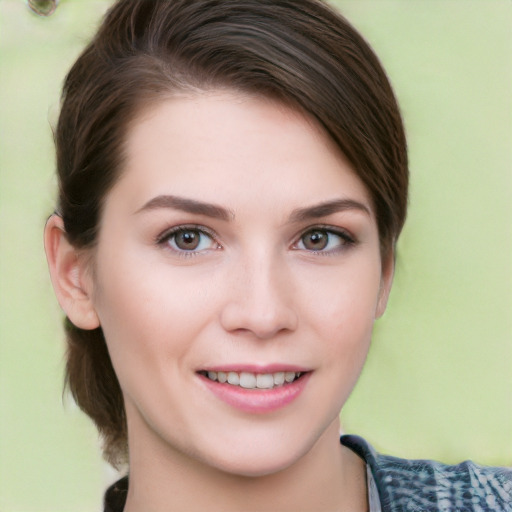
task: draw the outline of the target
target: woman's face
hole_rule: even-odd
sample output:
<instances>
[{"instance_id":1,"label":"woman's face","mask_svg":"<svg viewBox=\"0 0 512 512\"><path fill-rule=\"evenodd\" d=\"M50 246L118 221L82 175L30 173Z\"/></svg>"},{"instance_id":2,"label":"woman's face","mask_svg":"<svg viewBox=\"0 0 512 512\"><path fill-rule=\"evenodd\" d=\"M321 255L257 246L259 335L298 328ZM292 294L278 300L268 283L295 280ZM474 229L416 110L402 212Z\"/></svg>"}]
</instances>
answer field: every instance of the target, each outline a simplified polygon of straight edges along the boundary
<instances>
[{"instance_id":1,"label":"woman's face","mask_svg":"<svg viewBox=\"0 0 512 512\"><path fill-rule=\"evenodd\" d=\"M132 463L141 450L155 459L171 455L243 475L267 474L285 468L338 433L338 414L353 387L367 355L374 320L384 309L393 269L382 270L375 214L368 193L341 153L312 121L294 111L270 101L223 92L176 98L161 103L137 119L128 134L123 174L106 199L89 287L93 306L105 334L112 361L125 398Z\"/></svg>"}]
</instances>

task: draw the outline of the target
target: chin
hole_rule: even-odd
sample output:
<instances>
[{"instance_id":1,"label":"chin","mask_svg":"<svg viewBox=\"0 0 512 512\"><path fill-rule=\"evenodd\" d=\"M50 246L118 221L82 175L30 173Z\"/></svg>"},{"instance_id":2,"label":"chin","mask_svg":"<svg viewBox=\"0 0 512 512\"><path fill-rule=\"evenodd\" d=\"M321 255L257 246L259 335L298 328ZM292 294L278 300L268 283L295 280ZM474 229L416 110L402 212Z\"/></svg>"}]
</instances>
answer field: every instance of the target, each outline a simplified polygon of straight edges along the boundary
<instances>
[{"instance_id":1,"label":"chin","mask_svg":"<svg viewBox=\"0 0 512 512\"><path fill-rule=\"evenodd\" d=\"M304 457L312 448L314 441L307 437L303 438L292 438L295 436L286 436L282 435L252 436L244 440L231 439L231 443L222 443L217 446L230 447L219 452L218 448L211 452L209 457L203 458L203 462L227 474L243 477L262 477L278 473L291 467Z\"/></svg>"},{"instance_id":2,"label":"chin","mask_svg":"<svg viewBox=\"0 0 512 512\"><path fill-rule=\"evenodd\" d=\"M285 470L293 465L300 457L277 457L271 453L264 456L254 457L243 457L238 456L234 461L227 460L217 461L215 467L222 472L232 476L246 477L249 478L263 477L275 474Z\"/></svg>"}]
</instances>

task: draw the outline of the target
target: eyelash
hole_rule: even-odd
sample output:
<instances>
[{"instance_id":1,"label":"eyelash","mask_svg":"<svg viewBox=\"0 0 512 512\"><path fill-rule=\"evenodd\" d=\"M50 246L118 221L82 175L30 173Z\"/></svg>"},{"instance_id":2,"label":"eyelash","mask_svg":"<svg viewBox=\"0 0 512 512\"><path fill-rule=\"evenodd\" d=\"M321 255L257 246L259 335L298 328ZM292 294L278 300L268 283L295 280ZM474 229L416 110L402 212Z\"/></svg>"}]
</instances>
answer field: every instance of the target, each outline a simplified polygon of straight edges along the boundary
<instances>
[{"instance_id":1,"label":"eyelash","mask_svg":"<svg viewBox=\"0 0 512 512\"><path fill-rule=\"evenodd\" d=\"M216 241L216 236L214 232L204 226L196 225L180 225L169 229L157 236L156 240L156 244L160 246L165 246L176 254L181 257L192 257L205 251L215 250L221 247ZM174 238L180 233L185 233L187 232L194 232L206 236L211 240L212 244L216 244L216 247L198 250L188 250L171 247L169 243Z\"/></svg>"},{"instance_id":2,"label":"eyelash","mask_svg":"<svg viewBox=\"0 0 512 512\"><path fill-rule=\"evenodd\" d=\"M165 246L176 254L181 257L190 257L221 248L220 244L216 240L216 235L212 230L200 225L179 225L166 230L156 237L156 244L160 246ZM356 239L345 230L330 226L319 225L310 227L300 233L292 245L292 249L304 251L317 255L331 255L336 254L356 244ZM180 233L185 233L192 232L208 237L216 247L197 250L190 250L171 247L169 242ZM340 244L336 247L325 250L322 248L317 250L297 247L300 243L304 244L303 238L315 232L323 233L328 235L327 245L330 242L329 237L333 235L341 239Z\"/></svg>"},{"instance_id":3,"label":"eyelash","mask_svg":"<svg viewBox=\"0 0 512 512\"><path fill-rule=\"evenodd\" d=\"M311 254L328 256L337 254L357 244L357 241L350 233L343 229L325 225L318 225L308 228L302 232L292 246L293 249L306 251ZM340 238L340 244L336 247L325 250L323 248L318 250L304 248L304 249L297 247L301 241L303 242L304 237L315 232L327 234L329 238L332 235ZM327 244L331 241L328 239Z\"/></svg>"}]
</instances>

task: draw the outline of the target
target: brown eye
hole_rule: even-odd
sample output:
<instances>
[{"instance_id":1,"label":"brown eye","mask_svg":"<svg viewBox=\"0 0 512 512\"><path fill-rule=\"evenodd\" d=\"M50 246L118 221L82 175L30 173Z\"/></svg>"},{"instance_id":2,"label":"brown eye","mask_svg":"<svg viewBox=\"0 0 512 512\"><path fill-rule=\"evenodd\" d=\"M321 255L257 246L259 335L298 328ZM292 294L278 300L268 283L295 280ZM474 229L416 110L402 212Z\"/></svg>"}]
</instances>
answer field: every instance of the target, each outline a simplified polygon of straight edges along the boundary
<instances>
[{"instance_id":1,"label":"brown eye","mask_svg":"<svg viewBox=\"0 0 512 512\"><path fill-rule=\"evenodd\" d=\"M201 229L195 228L188 228L184 227L175 229L168 233L159 240L159 244L166 244L172 249L177 252L198 252L216 248L218 247L211 235Z\"/></svg>"},{"instance_id":2,"label":"brown eye","mask_svg":"<svg viewBox=\"0 0 512 512\"><path fill-rule=\"evenodd\" d=\"M327 247L329 240L329 236L327 232L323 230L315 230L308 232L301 237L301 240L306 250L316 251L325 249Z\"/></svg>"},{"instance_id":3,"label":"brown eye","mask_svg":"<svg viewBox=\"0 0 512 512\"><path fill-rule=\"evenodd\" d=\"M182 230L184 231L177 232L174 236L175 243L178 248L182 250L196 250L199 245L200 241L200 235L197 231L193 230Z\"/></svg>"},{"instance_id":4,"label":"brown eye","mask_svg":"<svg viewBox=\"0 0 512 512\"><path fill-rule=\"evenodd\" d=\"M315 252L321 252L326 253L333 252L355 243L353 238L343 231L336 231L329 229L314 228L304 233L299 240L295 247L297 249Z\"/></svg>"}]
</instances>

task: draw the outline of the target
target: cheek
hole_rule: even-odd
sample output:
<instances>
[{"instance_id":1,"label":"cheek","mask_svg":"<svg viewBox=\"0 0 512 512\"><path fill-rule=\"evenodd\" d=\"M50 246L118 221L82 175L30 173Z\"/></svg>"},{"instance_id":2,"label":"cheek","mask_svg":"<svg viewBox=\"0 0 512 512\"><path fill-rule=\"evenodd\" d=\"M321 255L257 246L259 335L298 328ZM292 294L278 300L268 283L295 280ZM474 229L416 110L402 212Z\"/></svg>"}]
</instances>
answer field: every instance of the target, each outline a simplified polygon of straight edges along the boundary
<instances>
[{"instance_id":1,"label":"cheek","mask_svg":"<svg viewBox=\"0 0 512 512\"><path fill-rule=\"evenodd\" d=\"M206 311L209 295L207 275L201 276L186 268L176 268L163 262L161 257L155 261L145 256L147 251L137 251L129 247L124 250L102 256L103 266L98 269L97 281L99 284L95 302L102 324L117 323L120 330L137 332L144 336L152 333L159 338L180 337L180 332L189 330L192 325L191 319L199 311ZM131 256L123 257L123 253Z\"/></svg>"},{"instance_id":2,"label":"cheek","mask_svg":"<svg viewBox=\"0 0 512 512\"><path fill-rule=\"evenodd\" d=\"M309 324L315 327L314 335L319 344L317 353L320 358L319 366L324 385L325 396L332 396L331 409L332 414L337 415L345 403L361 372L369 349L373 328L380 284L380 269L378 265L363 265L356 272L340 272L336 279L326 281L322 299L311 300L305 311L309 311Z\"/></svg>"},{"instance_id":3,"label":"cheek","mask_svg":"<svg viewBox=\"0 0 512 512\"><path fill-rule=\"evenodd\" d=\"M315 320L316 335L323 349L317 351L321 358L319 366L323 384L325 396L331 396L330 409L332 414L337 416L348 398L360 375L369 350L375 317L375 313L379 290L378 279L368 279L365 283L359 279L346 279L343 286L332 287L331 291L330 300L325 300L320 308L318 303L314 312Z\"/></svg>"},{"instance_id":4,"label":"cheek","mask_svg":"<svg viewBox=\"0 0 512 512\"><path fill-rule=\"evenodd\" d=\"M350 269L350 273L341 271L336 275L331 275L329 279L322 279L323 285L321 293L309 294L308 305L302 308L310 318L310 322L321 334L321 338L325 340L331 340L329 344L332 350L338 350L342 344L346 349L352 345L356 348L361 344L368 343L376 316L380 285L380 270L377 264L363 265L358 269Z\"/></svg>"},{"instance_id":5,"label":"cheek","mask_svg":"<svg viewBox=\"0 0 512 512\"><path fill-rule=\"evenodd\" d=\"M142 265L140 261L124 261L113 258L105 258L101 261L115 261L117 264L106 264L98 270L98 281L101 285L95 298L96 308L115 370L124 391L134 386L130 384L136 381L145 381L145 388L154 380L162 379L163 375L184 364L190 348L207 315L203 295L185 278L180 280L178 275L166 275L161 269L157 272L153 265Z\"/></svg>"}]
</instances>

